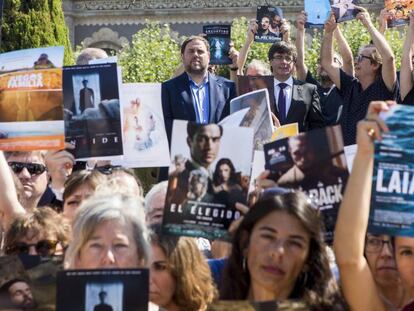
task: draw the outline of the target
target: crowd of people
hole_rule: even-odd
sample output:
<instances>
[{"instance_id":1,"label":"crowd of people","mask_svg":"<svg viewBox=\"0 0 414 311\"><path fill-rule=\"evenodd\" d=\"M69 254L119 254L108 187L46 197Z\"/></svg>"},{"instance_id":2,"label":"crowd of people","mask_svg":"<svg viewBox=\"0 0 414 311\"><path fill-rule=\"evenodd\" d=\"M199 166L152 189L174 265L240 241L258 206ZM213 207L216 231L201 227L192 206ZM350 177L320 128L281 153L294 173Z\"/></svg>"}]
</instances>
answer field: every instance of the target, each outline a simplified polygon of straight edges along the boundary
<instances>
[{"instance_id":1,"label":"crowd of people","mask_svg":"<svg viewBox=\"0 0 414 311\"><path fill-rule=\"evenodd\" d=\"M357 150L338 216L332 245L325 244L323 219L309 198L302 192L282 187L269 179L270 171L264 171L255 181L254 200L243 200L244 189L236 181L237 175L231 160L223 158L212 171L210 165L215 158L215 145L222 135L222 126L206 126L203 133L187 134L192 160L175 159L178 170L169 175L176 181L174 187L180 190L194 178L205 180L204 186L217 193L223 191L235 194L231 204L243 215L230 226L231 242L162 235L161 224L169 185L165 168L160 170L160 181L145 194L141 183L132 170L98 163L93 169L76 162L70 151L74 147L67 143L64 151L0 152L0 255L38 254L43 257L63 256L65 269L148 268L150 272L149 285L150 308L172 311L185 310L206 310L216 300L250 300L259 302L291 299L304 301L311 310L414 310L414 238L367 234L373 167L374 143L388 128L378 115L396 103L414 104L414 82L412 55L414 40L414 11L410 16L398 81L394 55L382 32L376 29L366 9L355 6L359 11L357 18L370 34L372 43L360 49L358 55L353 55L332 14L325 24L322 47L315 78L305 64L305 35L306 11L296 16L296 44L289 43L290 26L286 20L278 21L284 39L269 46L268 60L255 60L246 65L246 59L259 27L257 21L250 22L244 46L238 51L231 47L230 80L216 75L210 65L209 43L201 36L191 36L181 44L183 72L162 84L162 105L167 136L170 143L173 120L184 120L207 124L218 122L230 114L230 101L237 96L237 75L260 76L272 75L274 79L272 115L275 127L296 122L300 132L337 124L341 125L345 145L357 144ZM16 279L0 285L0 292L10 293L10 304L18 309L35 309L31 293L18 292L27 299L14 299L17 285L27 284L27 280ZM79 56L79 64L86 64L90 59L106 57L101 51L89 48ZM333 51L334 38L338 47L338 53ZM176 192L184 198L189 194Z\"/></svg>"}]
</instances>

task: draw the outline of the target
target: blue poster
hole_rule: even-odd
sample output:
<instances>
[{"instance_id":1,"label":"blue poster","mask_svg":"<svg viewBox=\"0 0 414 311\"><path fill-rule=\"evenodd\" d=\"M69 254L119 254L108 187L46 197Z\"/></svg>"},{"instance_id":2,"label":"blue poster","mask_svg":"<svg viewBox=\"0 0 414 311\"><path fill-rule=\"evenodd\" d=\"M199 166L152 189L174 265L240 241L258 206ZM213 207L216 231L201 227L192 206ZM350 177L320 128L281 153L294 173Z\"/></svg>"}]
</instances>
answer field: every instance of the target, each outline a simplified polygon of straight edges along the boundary
<instances>
[{"instance_id":1,"label":"blue poster","mask_svg":"<svg viewBox=\"0 0 414 311\"><path fill-rule=\"evenodd\" d=\"M307 19L306 28L317 27L323 27L324 23L328 19L331 9L329 0L305 0L304 3L305 10L307 14Z\"/></svg>"},{"instance_id":2,"label":"blue poster","mask_svg":"<svg viewBox=\"0 0 414 311\"><path fill-rule=\"evenodd\" d=\"M412 125L414 121L414 106L397 105L383 116L391 132L383 134L383 140L375 142L375 155L372 188L370 218L368 231L375 234L386 234L394 236L400 235L405 236L414 236L414 129Z\"/></svg>"}]
</instances>

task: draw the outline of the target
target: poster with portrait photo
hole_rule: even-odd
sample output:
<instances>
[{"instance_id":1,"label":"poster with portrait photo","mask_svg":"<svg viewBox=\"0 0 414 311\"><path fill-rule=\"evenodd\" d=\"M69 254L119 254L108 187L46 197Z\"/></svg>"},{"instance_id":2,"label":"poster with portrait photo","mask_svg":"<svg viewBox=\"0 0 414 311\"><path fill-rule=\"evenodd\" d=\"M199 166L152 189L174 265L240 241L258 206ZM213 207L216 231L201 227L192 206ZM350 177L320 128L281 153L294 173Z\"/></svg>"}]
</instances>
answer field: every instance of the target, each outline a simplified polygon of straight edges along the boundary
<instances>
[{"instance_id":1,"label":"poster with portrait photo","mask_svg":"<svg viewBox=\"0 0 414 311\"><path fill-rule=\"evenodd\" d=\"M149 287L149 273L148 269L104 269L102 270L68 270L59 272L57 278L57 299L56 310L61 311L71 311L75 310L84 311L148 311Z\"/></svg>"},{"instance_id":2,"label":"poster with portrait photo","mask_svg":"<svg viewBox=\"0 0 414 311\"><path fill-rule=\"evenodd\" d=\"M121 115L120 104L119 81L116 63L109 63L107 64L100 64L65 67L63 71L63 78L64 110L66 141L70 142L76 146L72 152L76 159L98 158L115 159L123 154Z\"/></svg>"},{"instance_id":3,"label":"poster with portrait photo","mask_svg":"<svg viewBox=\"0 0 414 311\"><path fill-rule=\"evenodd\" d=\"M330 0L304 0L304 7L307 14L307 21L305 25L306 28L323 28L324 24L329 17L331 11Z\"/></svg>"},{"instance_id":4,"label":"poster with portrait photo","mask_svg":"<svg viewBox=\"0 0 414 311\"><path fill-rule=\"evenodd\" d=\"M380 114L389 128L389 133L382 132L382 141L375 141L374 167L373 172L370 216L369 221L368 232L376 234L385 234L393 236L407 236L414 237L414 219L413 215L414 189L414 143L412 139L413 135L414 107L406 105L394 105L385 113Z\"/></svg>"},{"instance_id":5,"label":"poster with portrait photo","mask_svg":"<svg viewBox=\"0 0 414 311\"><path fill-rule=\"evenodd\" d=\"M248 127L254 129L254 150L263 150L263 144L270 141L273 131L273 126L269 102L269 95L266 88L245 94L231 100L230 105L230 115L220 122L221 125L230 126L235 126Z\"/></svg>"},{"instance_id":6,"label":"poster with portrait photo","mask_svg":"<svg viewBox=\"0 0 414 311\"><path fill-rule=\"evenodd\" d=\"M38 256L27 256L10 256L0 257L0 310L4 311L11 310L54 310L56 302L56 277L57 271L62 269L62 261L58 258L51 259L41 258Z\"/></svg>"},{"instance_id":7,"label":"poster with portrait photo","mask_svg":"<svg viewBox=\"0 0 414 311\"><path fill-rule=\"evenodd\" d=\"M44 149L62 149L64 145L64 134L62 80L62 70L64 51L62 46L14 51L0 54L0 150L11 151L26 151Z\"/></svg>"},{"instance_id":8,"label":"poster with portrait photo","mask_svg":"<svg viewBox=\"0 0 414 311\"><path fill-rule=\"evenodd\" d=\"M333 236L333 232L336 221L337 213L339 207L349 174L347 168L341 129L339 125L314 130L294 136L269 143L264 146L266 169L271 170L271 178L276 182L279 187L302 190L306 193L316 206L323 213L326 232L326 238L327 242L332 242Z\"/></svg>"},{"instance_id":9,"label":"poster with portrait photo","mask_svg":"<svg viewBox=\"0 0 414 311\"><path fill-rule=\"evenodd\" d=\"M262 89L266 88L268 90L270 107L275 107L275 98L271 95L274 94L274 77L270 75L268 76L237 76L237 91L239 96L253 91Z\"/></svg>"},{"instance_id":10,"label":"poster with portrait photo","mask_svg":"<svg viewBox=\"0 0 414 311\"><path fill-rule=\"evenodd\" d=\"M355 19L356 16L359 12L360 11L354 7L359 5L359 4L358 0L333 0L333 2L331 6L331 9L335 16L336 22L338 23Z\"/></svg>"},{"instance_id":11,"label":"poster with portrait photo","mask_svg":"<svg viewBox=\"0 0 414 311\"><path fill-rule=\"evenodd\" d=\"M205 34L210 46L210 65L221 65L232 64L232 61L229 56L231 32L231 25L204 25L203 28L203 33Z\"/></svg>"},{"instance_id":12,"label":"poster with portrait photo","mask_svg":"<svg viewBox=\"0 0 414 311\"><path fill-rule=\"evenodd\" d=\"M389 28L394 27L401 26L409 24L409 16L411 11L414 10L414 1L410 0L385 0L384 6L390 15L390 18L387 19L387 25Z\"/></svg>"},{"instance_id":13,"label":"poster with portrait photo","mask_svg":"<svg viewBox=\"0 0 414 311\"><path fill-rule=\"evenodd\" d=\"M254 41L264 43L274 43L283 40L283 35L280 28L281 28L283 17L283 12L280 7L268 6L257 6L257 15L258 29L256 35L255 33Z\"/></svg>"},{"instance_id":14,"label":"poster with portrait photo","mask_svg":"<svg viewBox=\"0 0 414 311\"><path fill-rule=\"evenodd\" d=\"M163 232L167 234L192 236L210 239L228 239L228 228L233 221L241 216L235 206L236 202L246 203L248 189L251 170L253 143L253 130L250 128L221 126L217 124L199 124L174 119L172 135L171 156L167 194L163 218Z\"/></svg>"},{"instance_id":15,"label":"poster with portrait photo","mask_svg":"<svg viewBox=\"0 0 414 311\"><path fill-rule=\"evenodd\" d=\"M161 101L161 83L129 83L121 85L122 98L121 99L121 104L123 123L123 148L124 154L121 160L116 160L110 161L114 165L120 165L128 168L151 167L157 167L168 166L170 162L169 148L164 123Z\"/></svg>"}]
</instances>

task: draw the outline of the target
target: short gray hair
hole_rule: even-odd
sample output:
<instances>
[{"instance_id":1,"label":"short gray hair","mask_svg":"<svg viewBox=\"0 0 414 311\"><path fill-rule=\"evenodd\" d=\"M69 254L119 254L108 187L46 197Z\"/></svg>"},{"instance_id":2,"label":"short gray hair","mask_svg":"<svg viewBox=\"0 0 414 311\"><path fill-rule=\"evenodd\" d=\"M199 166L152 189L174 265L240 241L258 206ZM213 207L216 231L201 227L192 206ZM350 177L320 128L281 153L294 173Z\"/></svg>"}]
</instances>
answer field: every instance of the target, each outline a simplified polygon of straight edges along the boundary
<instances>
[{"instance_id":1,"label":"short gray hair","mask_svg":"<svg viewBox=\"0 0 414 311\"><path fill-rule=\"evenodd\" d=\"M76 63L78 65L87 65L91 60L98 59L106 58L108 57L107 53L103 50L99 48L87 48L83 50L82 50L78 57L77 56Z\"/></svg>"},{"instance_id":2,"label":"short gray hair","mask_svg":"<svg viewBox=\"0 0 414 311\"><path fill-rule=\"evenodd\" d=\"M151 203L154 197L159 193L167 193L168 185L168 181L163 181L153 185L149 192L146 194L145 199L145 213L148 213L150 208Z\"/></svg>"},{"instance_id":3,"label":"short gray hair","mask_svg":"<svg viewBox=\"0 0 414 311\"><path fill-rule=\"evenodd\" d=\"M130 224L133 230L132 234L137 247L139 259L143 260L145 265L147 265L150 257L150 246L148 240L148 232L145 223L145 217L142 205L138 199L134 197L118 193L109 193L104 196L100 193L91 197L84 202L77 212L73 224L73 237L66 252L65 259L65 269L76 269L76 260L80 253L81 249L89 240L98 226L106 221L113 220L117 220L124 224Z\"/></svg>"},{"instance_id":4,"label":"short gray hair","mask_svg":"<svg viewBox=\"0 0 414 311\"><path fill-rule=\"evenodd\" d=\"M272 75L270 68L270 65L260 60L254 59L247 65L246 70L246 71L250 68L251 68L255 69L258 73L258 75L266 76L268 75Z\"/></svg>"}]
</instances>

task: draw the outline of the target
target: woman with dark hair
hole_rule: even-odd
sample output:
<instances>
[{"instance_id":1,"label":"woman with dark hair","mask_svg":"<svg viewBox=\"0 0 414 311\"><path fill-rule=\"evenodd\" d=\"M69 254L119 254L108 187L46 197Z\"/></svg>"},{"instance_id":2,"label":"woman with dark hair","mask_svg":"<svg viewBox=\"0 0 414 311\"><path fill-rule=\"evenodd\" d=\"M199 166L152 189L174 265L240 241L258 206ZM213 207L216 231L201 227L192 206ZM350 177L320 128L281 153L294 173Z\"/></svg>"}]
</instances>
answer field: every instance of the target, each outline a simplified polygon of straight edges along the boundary
<instances>
[{"instance_id":1,"label":"woman with dark hair","mask_svg":"<svg viewBox=\"0 0 414 311\"><path fill-rule=\"evenodd\" d=\"M150 301L169 311L177 311L181 310L192 311L201 311L206 310L208 306L216 297L216 291L209 267L202 253L200 252L194 239L187 237L178 237L161 235L161 226L153 226L150 235L150 241L152 249L152 257L150 265Z\"/></svg>"},{"instance_id":2,"label":"woman with dark hair","mask_svg":"<svg viewBox=\"0 0 414 311\"><path fill-rule=\"evenodd\" d=\"M302 300L311 306L315 306L319 310L341 310L342 305L333 299L338 297L331 272L325 243L323 241L322 223L317 210L313 208L308 198L302 192L290 192L279 195L270 195L259 200L244 217L234 236L231 254L222 279L221 298L227 300L239 300L268 301L273 300L296 299Z\"/></svg>"},{"instance_id":3,"label":"woman with dark hair","mask_svg":"<svg viewBox=\"0 0 414 311\"><path fill-rule=\"evenodd\" d=\"M217 162L213 176L213 189L216 194L221 194L224 198L221 199L222 202L228 202L232 206L237 202L245 203L246 195L243 194L243 190L238 181L238 177L234 166L230 159L226 158L222 158Z\"/></svg>"}]
</instances>

